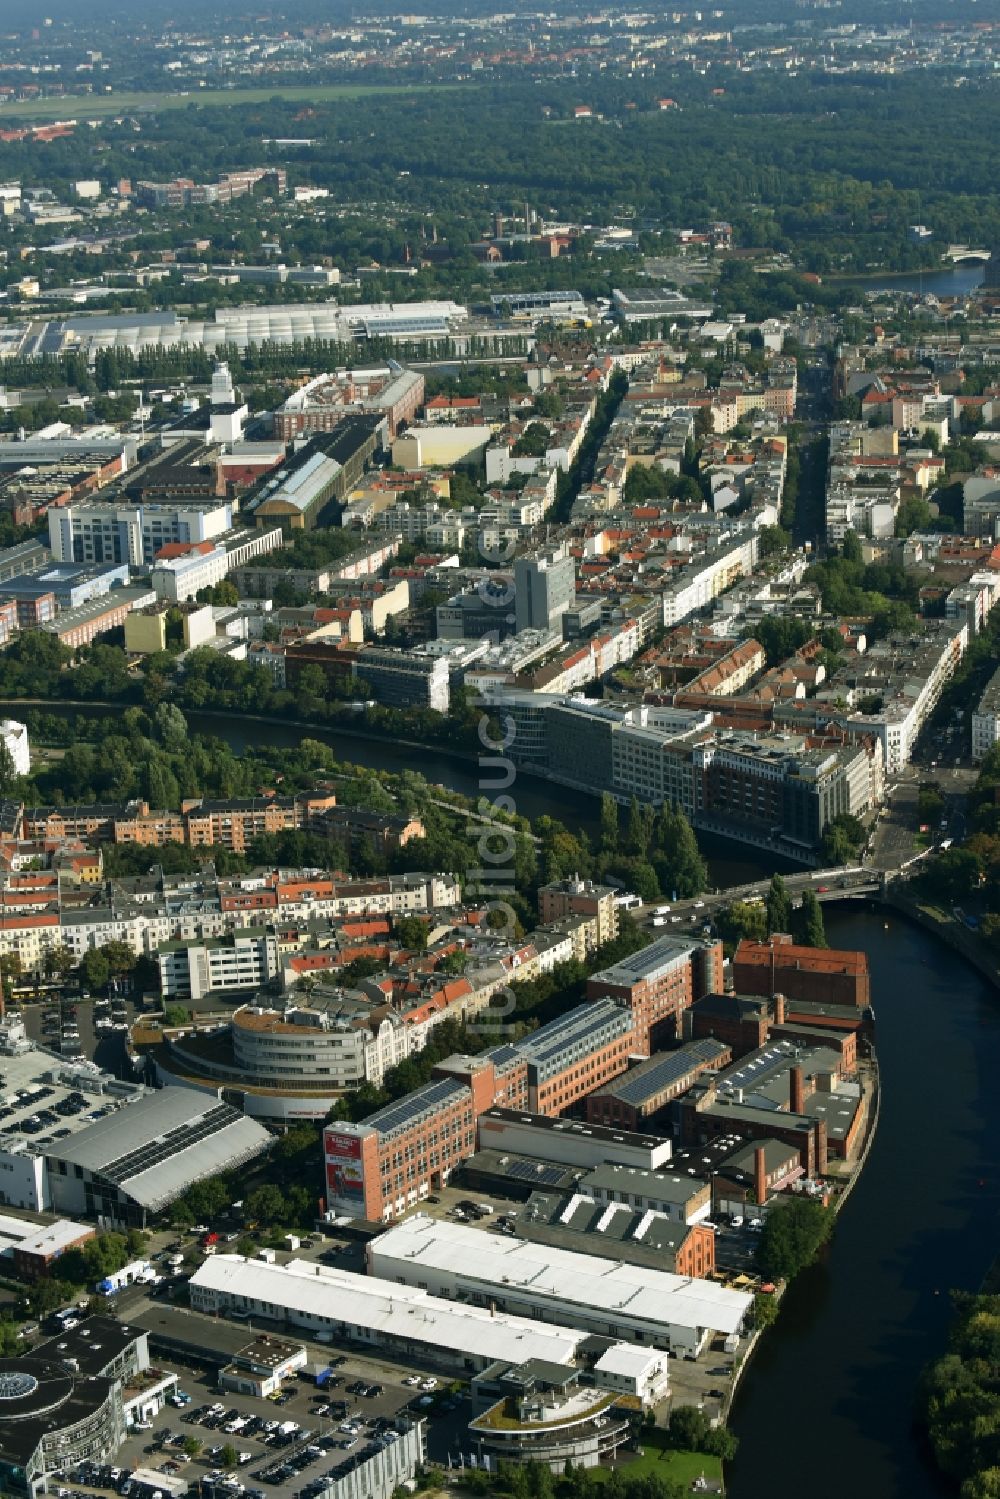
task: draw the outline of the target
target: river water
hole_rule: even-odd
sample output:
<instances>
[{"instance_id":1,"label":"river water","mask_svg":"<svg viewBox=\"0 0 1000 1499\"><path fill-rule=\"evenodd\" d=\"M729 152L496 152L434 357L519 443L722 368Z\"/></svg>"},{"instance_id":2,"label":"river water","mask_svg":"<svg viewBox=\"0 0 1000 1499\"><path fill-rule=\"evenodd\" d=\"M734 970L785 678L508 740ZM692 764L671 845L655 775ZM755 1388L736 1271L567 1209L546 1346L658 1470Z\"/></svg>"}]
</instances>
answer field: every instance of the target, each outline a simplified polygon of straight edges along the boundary
<instances>
[{"instance_id":1,"label":"river water","mask_svg":"<svg viewBox=\"0 0 1000 1499\"><path fill-rule=\"evenodd\" d=\"M946 946L896 917L845 908L824 912L830 945L868 951L883 1094L879 1126L865 1169L841 1215L825 1260L796 1280L775 1327L765 1336L738 1394L732 1421L742 1447L727 1476L730 1499L809 1493L810 1499L929 1499L951 1491L938 1478L913 1429L914 1393L922 1365L945 1350L951 1288L976 1289L997 1250L997 1191L1000 1184L1000 1005L996 994Z\"/></svg>"},{"instance_id":2,"label":"river water","mask_svg":"<svg viewBox=\"0 0 1000 1499\"><path fill-rule=\"evenodd\" d=\"M838 281L836 277L828 278L831 284L853 288L861 292L913 292L947 298L965 296L973 292L983 282L985 267L980 262L952 267L891 275L877 273L870 276L860 276Z\"/></svg>"}]
</instances>

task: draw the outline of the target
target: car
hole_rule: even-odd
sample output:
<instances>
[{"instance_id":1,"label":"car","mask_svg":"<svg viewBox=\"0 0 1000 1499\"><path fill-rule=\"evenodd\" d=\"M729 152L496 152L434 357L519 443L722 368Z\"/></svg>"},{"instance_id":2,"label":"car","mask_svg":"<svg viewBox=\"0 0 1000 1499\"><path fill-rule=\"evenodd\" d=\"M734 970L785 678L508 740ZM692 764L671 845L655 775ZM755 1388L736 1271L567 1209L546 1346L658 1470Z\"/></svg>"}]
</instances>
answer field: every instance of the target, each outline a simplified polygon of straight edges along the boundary
<instances>
[{"instance_id":1,"label":"car","mask_svg":"<svg viewBox=\"0 0 1000 1499\"><path fill-rule=\"evenodd\" d=\"M411 1375L404 1378L402 1382L406 1386L415 1387L420 1385L420 1377L416 1375Z\"/></svg>"},{"instance_id":2,"label":"car","mask_svg":"<svg viewBox=\"0 0 1000 1499\"><path fill-rule=\"evenodd\" d=\"M420 1380L419 1383L420 1390L429 1391L436 1389L438 1382L435 1377L428 1377Z\"/></svg>"},{"instance_id":3,"label":"car","mask_svg":"<svg viewBox=\"0 0 1000 1499\"><path fill-rule=\"evenodd\" d=\"M831 887L825 884L821 884L816 887L817 889L817 893L827 893Z\"/></svg>"},{"instance_id":4,"label":"car","mask_svg":"<svg viewBox=\"0 0 1000 1499\"><path fill-rule=\"evenodd\" d=\"M440 1203L440 1198L435 1195L430 1195L424 1200L429 1204L436 1205Z\"/></svg>"}]
</instances>

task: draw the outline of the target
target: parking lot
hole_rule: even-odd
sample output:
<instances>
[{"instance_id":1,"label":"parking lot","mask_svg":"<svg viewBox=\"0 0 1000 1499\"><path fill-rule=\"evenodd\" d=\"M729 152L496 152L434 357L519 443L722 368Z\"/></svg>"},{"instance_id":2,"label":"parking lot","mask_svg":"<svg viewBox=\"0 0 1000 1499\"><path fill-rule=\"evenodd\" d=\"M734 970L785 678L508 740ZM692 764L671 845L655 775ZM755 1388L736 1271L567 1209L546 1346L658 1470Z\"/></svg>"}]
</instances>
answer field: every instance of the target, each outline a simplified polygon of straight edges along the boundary
<instances>
[{"instance_id":1,"label":"parking lot","mask_svg":"<svg viewBox=\"0 0 1000 1499\"><path fill-rule=\"evenodd\" d=\"M451 1405L462 1430L469 1419L467 1400L443 1389L443 1379L394 1370L391 1388L371 1370L388 1368L374 1361L326 1351L309 1363L339 1365L321 1390L305 1371L284 1381L280 1399L264 1399L218 1391L215 1376L176 1365L180 1391L191 1400L181 1406L169 1404L145 1429L134 1429L120 1449L114 1465L84 1465L65 1476L69 1491L62 1499L94 1499L95 1494L129 1494L131 1473L137 1468L151 1469L198 1485L203 1496L216 1493L228 1499L311 1499L323 1486L330 1469L349 1455L375 1443L392 1441L395 1418L416 1399L433 1400L436 1411L445 1402ZM447 1457L448 1443L442 1416L428 1421L428 1446ZM433 1394L403 1380L432 1380ZM455 1455L459 1451L454 1420L447 1423ZM355 1372L363 1362L368 1367L363 1376ZM162 1360L155 1361L160 1368L174 1367ZM370 1394L355 1389L359 1381Z\"/></svg>"},{"instance_id":2,"label":"parking lot","mask_svg":"<svg viewBox=\"0 0 1000 1499\"><path fill-rule=\"evenodd\" d=\"M147 1297L129 1310L129 1321L149 1329L153 1364L178 1374L180 1389L191 1396L191 1404L179 1410L170 1406L156 1418L150 1431L131 1435L118 1457L119 1465L161 1466L163 1462L178 1461L179 1443L164 1451L163 1432L198 1438L203 1448L189 1465L192 1479L199 1480L219 1467L218 1455L210 1457L212 1449L230 1445L252 1455L233 1475L247 1489L262 1489L266 1498L290 1499L336 1462L376 1435L378 1421L391 1420L404 1411L427 1418L427 1443L430 1459L444 1462L469 1447L466 1429L471 1414L467 1394L437 1369L390 1362L388 1358L347 1347L324 1346L297 1335L296 1331L255 1317L253 1323L225 1323ZM161 1356L162 1336L181 1331L187 1343L213 1348L218 1330L224 1326L232 1348L267 1331L305 1346L310 1371L282 1381L282 1402L219 1391L216 1368L206 1368L203 1360ZM295 1443L266 1441L262 1422L294 1423L310 1436L295 1439L304 1448L322 1443L321 1453L309 1453L300 1471L274 1475L274 1470L297 1455ZM218 1423L207 1409L219 1403L236 1414ZM332 1369L327 1385L316 1387L315 1370ZM250 1424L230 1433L224 1427L244 1417ZM362 1394L353 1389L359 1382L376 1393ZM357 1433L339 1429L346 1422L359 1426ZM270 1468L271 1479L253 1476Z\"/></svg>"}]
</instances>

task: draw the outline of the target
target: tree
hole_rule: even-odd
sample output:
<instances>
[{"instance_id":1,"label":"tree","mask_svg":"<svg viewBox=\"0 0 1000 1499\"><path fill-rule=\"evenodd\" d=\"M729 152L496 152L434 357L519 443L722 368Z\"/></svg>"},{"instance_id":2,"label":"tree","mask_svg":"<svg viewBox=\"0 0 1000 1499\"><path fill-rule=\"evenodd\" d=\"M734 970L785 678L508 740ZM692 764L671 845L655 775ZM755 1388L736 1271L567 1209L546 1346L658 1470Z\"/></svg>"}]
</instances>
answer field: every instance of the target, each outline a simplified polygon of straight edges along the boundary
<instances>
[{"instance_id":1,"label":"tree","mask_svg":"<svg viewBox=\"0 0 1000 1499\"><path fill-rule=\"evenodd\" d=\"M764 1329L770 1326L776 1321L779 1310L779 1304L774 1295L757 1293L754 1298L750 1313L751 1323L755 1329Z\"/></svg>"},{"instance_id":2,"label":"tree","mask_svg":"<svg viewBox=\"0 0 1000 1499\"><path fill-rule=\"evenodd\" d=\"M191 1020L191 1011L185 1006L178 1004L164 1006L164 1024L169 1027L182 1026Z\"/></svg>"},{"instance_id":3,"label":"tree","mask_svg":"<svg viewBox=\"0 0 1000 1499\"><path fill-rule=\"evenodd\" d=\"M110 976L110 969L107 959L101 951L96 949L88 949L81 959L78 968L78 972L82 986L94 990L99 990L105 988Z\"/></svg>"},{"instance_id":4,"label":"tree","mask_svg":"<svg viewBox=\"0 0 1000 1499\"><path fill-rule=\"evenodd\" d=\"M219 1455L219 1461L221 1466L226 1469L233 1469L238 1465L239 1459L239 1455L235 1446L230 1443L223 1444L223 1446Z\"/></svg>"},{"instance_id":5,"label":"tree","mask_svg":"<svg viewBox=\"0 0 1000 1499\"><path fill-rule=\"evenodd\" d=\"M863 559L860 537L853 531L848 531L844 537L841 549L841 555L846 562L861 564Z\"/></svg>"},{"instance_id":6,"label":"tree","mask_svg":"<svg viewBox=\"0 0 1000 1499\"><path fill-rule=\"evenodd\" d=\"M647 804L640 804L634 796L629 805L625 842L629 853L643 858L648 850L652 832L652 812Z\"/></svg>"},{"instance_id":7,"label":"tree","mask_svg":"<svg viewBox=\"0 0 1000 1499\"><path fill-rule=\"evenodd\" d=\"M608 793L603 793L601 799L600 822L600 839L602 851L609 854L617 852L619 840L619 815L618 804L614 797Z\"/></svg>"},{"instance_id":8,"label":"tree","mask_svg":"<svg viewBox=\"0 0 1000 1499\"><path fill-rule=\"evenodd\" d=\"M763 1275L770 1279L791 1279L812 1260L833 1229L834 1217L832 1211L813 1199L789 1196L787 1201L772 1206L758 1239L756 1254L758 1267Z\"/></svg>"},{"instance_id":9,"label":"tree","mask_svg":"<svg viewBox=\"0 0 1000 1499\"><path fill-rule=\"evenodd\" d=\"M162 702L156 707L153 717L154 730L164 745L177 748L183 747L189 736L188 724L184 714L174 703Z\"/></svg>"},{"instance_id":10,"label":"tree","mask_svg":"<svg viewBox=\"0 0 1000 1499\"><path fill-rule=\"evenodd\" d=\"M244 1214L247 1221L258 1223L266 1227L286 1222L287 1211L285 1198L280 1188L272 1184L264 1184L248 1194L244 1200Z\"/></svg>"},{"instance_id":11,"label":"tree","mask_svg":"<svg viewBox=\"0 0 1000 1499\"><path fill-rule=\"evenodd\" d=\"M58 944L46 950L43 961L43 970L46 977L64 978L75 965L75 959L71 950L63 944Z\"/></svg>"},{"instance_id":12,"label":"tree","mask_svg":"<svg viewBox=\"0 0 1000 1499\"><path fill-rule=\"evenodd\" d=\"M189 1458L195 1458L203 1446L201 1439L191 1434L185 1436L182 1445L182 1452Z\"/></svg>"},{"instance_id":13,"label":"tree","mask_svg":"<svg viewBox=\"0 0 1000 1499\"><path fill-rule=\"evenodd\" d=\"M765 901L768 933L790 933L792 924L792 904L784 881L780 874L775 873L772 877L769 889Z\"/></svg>"},{"instance_id":14,"label":"tree","mask_svg":"<svg viewBox=\"0 0 1000 1499\"><path fill-rule=\"evenodd\" d=\"M799 942L804 945L817 948L823 948L827 946L822 910L815 892L807 888L804 892L799 910L795 913L796 917L795 925L797 929L795 933Z\"/></svg>"},{"instance_id":15,"label":"tree","mask_svg":"<svg viewBox=\"0 0 1000 1499\"><path fill-rule=\"evenodd\" d=\"M706 1437L711 1430L712 1425L705 1413L695 1406L677 1406L670 1414L670 1420L667 1426L667 1441L674 1447L683 1453L701 1453Z\"/></svg>"},{"instance_id":16,"label":"tree","mask_svg":"<svg viewBox=\"0 0 1000 1499\"><path fill-rule=\"evenodd\" d=\"M792 542L792 535L785 529L779 525L761 526L759 533L759 550L762 557L782 554L790 549Z\"/></svg>"},{"instance_id":17,"label":"tree","mask_svg":"<svg viewBox=\"0 0 1000 1499\"><path fill-rule=\"evenodd\" d=\"M427 923L417 916L403 916L397 918L393 925L394 934L403 947L422 953L427 947L429 929Z\"/></svg>"},{"instance_id":18,"label":"tree","mask_svg":"<svg viewBox=\"0 0 1000 1499\"><path fill-rule=\"evenodd\" d=\"M111 974L119 976L132 971L136 964L136 955L129 944L115 939L102 945L100 952L107 964Z\"/></svg>"}]
</instances>

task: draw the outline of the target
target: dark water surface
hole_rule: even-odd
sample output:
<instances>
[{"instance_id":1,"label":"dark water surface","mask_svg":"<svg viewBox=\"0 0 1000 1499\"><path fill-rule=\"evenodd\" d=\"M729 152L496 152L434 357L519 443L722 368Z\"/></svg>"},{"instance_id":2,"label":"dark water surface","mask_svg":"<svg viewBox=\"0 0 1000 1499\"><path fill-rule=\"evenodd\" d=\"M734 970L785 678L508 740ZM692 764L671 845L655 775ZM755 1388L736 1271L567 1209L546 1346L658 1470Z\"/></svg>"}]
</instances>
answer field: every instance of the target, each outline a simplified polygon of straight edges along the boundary
<instances>
[{"instance_id":1,"label":"dark water surface","mask_svg":"<svg viewBox=\"0 0 1000 1499\"><path fill-rule=\"evenodd\" d=\"M865 1170L839 1219L827 1258L796 1281L777 1324L764 1339L737 1396L732 1423L742 1445L727 1482L730 1499L807 1494L810 1499L926 1499L946 1493L913 1430L914 1392L922 1366L945 1349L949 1319L949 1289L976 1289L997 1251L997 1197L1000 1181L1000 996L945 946L897 917L845 908L824 912L830 945L868 951L882 1086L880 1124Z\"/></svg>"}]
</instances>

